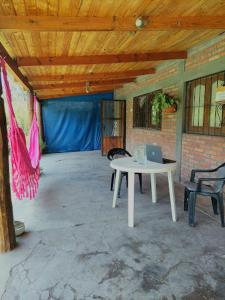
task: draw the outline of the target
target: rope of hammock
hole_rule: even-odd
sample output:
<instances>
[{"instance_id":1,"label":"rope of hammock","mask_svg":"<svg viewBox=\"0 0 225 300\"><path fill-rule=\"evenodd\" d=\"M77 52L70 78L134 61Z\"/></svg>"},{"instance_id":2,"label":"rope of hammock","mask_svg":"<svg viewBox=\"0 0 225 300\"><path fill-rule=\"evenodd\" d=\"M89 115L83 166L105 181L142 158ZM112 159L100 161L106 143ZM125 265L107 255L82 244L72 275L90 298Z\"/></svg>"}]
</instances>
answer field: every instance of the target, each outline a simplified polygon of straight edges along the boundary
<instances>
[{"instance_id":1,"label":"rope of hammock","mask_svg":"<svg viewBox=\"0 0 225 300\"><path fill-rule=\"evenodd\" d=\"M18 199L21 200L25 198L33 199L36 195L38 188L39 179L40 175L40 160L41 156L39 140L39 129L37 121L36 110L37 101L35 95L33 99L34 103L34 109L32 123L29 133L29 148L27 148L25 135L22 129L18 126L12 104L11 92L7 76L6 68L4 59L0 59L1 73L2 77L3 87L5 91L6 98L8 106L9 116L9 122L8 137L10 148L10 156L12 176L12 190L15 194Z\"/></svg>"}]
</instances>

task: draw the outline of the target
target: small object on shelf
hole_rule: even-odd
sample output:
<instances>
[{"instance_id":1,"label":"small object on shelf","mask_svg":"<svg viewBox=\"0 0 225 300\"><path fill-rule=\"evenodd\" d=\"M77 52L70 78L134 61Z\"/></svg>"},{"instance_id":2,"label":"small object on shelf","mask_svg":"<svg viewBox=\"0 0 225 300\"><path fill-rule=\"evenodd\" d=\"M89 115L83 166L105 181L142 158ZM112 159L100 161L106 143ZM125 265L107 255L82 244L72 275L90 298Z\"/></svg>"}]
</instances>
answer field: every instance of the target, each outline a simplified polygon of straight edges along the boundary
<instances>
[{"instance_id":1,"label":"small object on shelf","mask_svg":"<svg viewBox=\"0 0 225 300\"><path fill-rule=\"evenodd\" d=\"M25 231L25 224L23 222L19 221L14 221L15 235L18 236L22 235Z\"/></svg>"}]
</instances>

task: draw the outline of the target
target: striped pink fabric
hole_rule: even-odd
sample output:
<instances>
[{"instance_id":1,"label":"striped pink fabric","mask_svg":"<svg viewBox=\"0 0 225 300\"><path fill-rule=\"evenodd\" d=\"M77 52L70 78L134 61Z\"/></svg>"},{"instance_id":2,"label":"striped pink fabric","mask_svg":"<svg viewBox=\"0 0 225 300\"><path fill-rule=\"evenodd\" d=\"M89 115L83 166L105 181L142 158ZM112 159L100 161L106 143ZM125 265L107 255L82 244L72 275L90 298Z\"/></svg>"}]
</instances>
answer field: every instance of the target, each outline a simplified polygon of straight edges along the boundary
<instances>
[{"instance_id":1,"label":"striped pink fabric","mask_svg":"<svg viewBox=\"0 0 225 300\"><path fill-rule=\"evenodd\" d=\"M30 138L29 149L27 149L25 135L22 129L18 126L12 105L12 101L10 87L8 82L6 69L5 65L5 61L1 58L1 70L3 86L4 87L9 110L9 127L8 136L10 147L10 153L12 169L12 189L15 194L17 198L21 200L25 198L33 199L36 195L38 188L39 179L40 175L40 160L41 156L39 140L39 128L37 123L36 108L36 98L34 95L34 113L32 123L30 130Z\"/></svg>"}]
</instances>

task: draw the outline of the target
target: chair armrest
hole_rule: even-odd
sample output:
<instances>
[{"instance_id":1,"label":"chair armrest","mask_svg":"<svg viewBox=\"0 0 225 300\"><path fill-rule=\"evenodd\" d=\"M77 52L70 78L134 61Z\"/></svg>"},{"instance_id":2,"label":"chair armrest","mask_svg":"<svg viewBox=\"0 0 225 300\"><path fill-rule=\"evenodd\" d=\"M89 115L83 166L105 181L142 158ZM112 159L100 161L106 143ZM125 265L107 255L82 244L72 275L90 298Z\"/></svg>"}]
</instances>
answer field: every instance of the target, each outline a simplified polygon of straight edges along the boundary
<instances>
[{"instance_id":1,"label":"chair armrest","mask_svg":"<svg viewBox=\"0 0 225 300\"><path fill-rule=\"evenodd\" d=\"M223 178L199 178L197 184L197 191L201 191L202 183L202 182L206 181L210 181L208 182L213 181L225 181L225 177Z\"/></svg>"},{"instance_id":2,"label":"chair armrest","mask_svg":"<svg viewBox=\"0 0 225 300\"><path fill-rule=\"evenodd\" d=\"M214 169L194 169L191 171L191 175L190 180L192 182L194 182L196 172L197 173L210 173L215 172L222 166L220 166Z\"/></svg>"}]
</instances>

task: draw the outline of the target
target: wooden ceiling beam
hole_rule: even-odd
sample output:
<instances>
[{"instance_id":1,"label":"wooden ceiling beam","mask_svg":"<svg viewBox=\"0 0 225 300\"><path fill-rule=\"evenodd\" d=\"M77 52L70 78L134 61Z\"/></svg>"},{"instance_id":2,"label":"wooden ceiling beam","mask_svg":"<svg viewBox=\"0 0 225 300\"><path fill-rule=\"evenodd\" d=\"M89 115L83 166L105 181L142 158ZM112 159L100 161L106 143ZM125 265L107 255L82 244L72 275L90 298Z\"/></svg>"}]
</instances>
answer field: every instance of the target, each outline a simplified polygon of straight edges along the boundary
<instances>
[{"instance_id":1,"label":"wooden ceiling beam","mask_svg":"<svg viewBox=\"0 0 225 300\"><path fill-rule=\"evenodd\" d=\"M65 82L72 81L88 81L114 79L121 79L131 77L135 77L143 75L153 74L155 73L155 69L153 68L149 68L151 69L137 70L132 70L121 72L117 72L97 73L89 73L81 74L61 75L50 75L52 74L46 75L33 75L29 76L29 81L33 82L38 81L67 81Z\"/></svg>"},{"instance_id":2,"label":"wooden ceiling beam","mask_svg":"<svg viewBox=\"0 0 225 300\"><path fill-rule=\"evenodd\" d=\"M139 53L122 54L104 55L96 55L74 56L67 56L45 57L18 57L17 62L18 66L22 67L29 66L43 66L54 65L52 66L61 65L78 65L101 64L124 63L134 62L153 61L167 60L174 59L183 59L187 58L187 51L171 51L169 52L161 52Z\"/></svg>"},{"instance_id":3,"label":"wooden ceiling beam","mask_svg":"<svg viewBox=\"0 0 225 300\"><path fill-rule=\"evenodd\" d=\"M44 100L52 98L52 99L57 98L67 97L72 96L78 96L82 95L97 94L95 93L101 94L109 92L113 92L113 90L104 90L106 91L102 91L96 92L97 91L86 93L87 92L73 93L69 93L65 94L67 93L62 94L46 95L48 94L40 96L40 100Z\"/></svg>"},{"instance_id":4,"label":"wooden ceiling beam","mask_svg":"<svg viewBox=\"0 0 225 300\"><path fill-rule=\"evenodd\" d=\"M86 82L70 82L72 83L64 82L66 83L62 83L56 84L58 83L48 84L39 84L33 85L34 90L52 89L63 88L70 88L81 87L81 88L86 86ZM109 80L103 81L87 81L89 86L92 87L98 87L98 86L123 84L132 82L136 79L134 78L130 78L126 79Z\"/></svg>"},{"instance_id":5,"label":"wooden ceiling beam","mask_svg":"<svg viewBox=\"0 0 225 300\"><path fill-rule=\"evenodd\" d=\"M31 93L33 93L33 89L32 87L25 76L23 75L19 69L17 64L15 60L13 60L4 47L0 41L0 56L5 59L6 64L9 66L12 71L19 79L25 86L25 87L29 89Z\"/></svg>"},{"instance_id":6,"label":"wooden ceiling beam","mask_svg":"<svg viewBox=\"0 0 225 300\"><path fill-rule=\"evenodd\" d=\"M146 20L146 24L143 28L139 29L135 26L136 17L120 17L116 16L110 17L88 17L90 16L82 17L70 17L48 16L0 16L0 30L3 31L13 30L30 31L59 31L63 32L70 31L135 31L164 30L182 29L187 30L196 30L203 29L201 30L214 29L225 29L225 16L176 16L172 17L165 15L160 15L158 16L142 16Z\"/></svg>"},{"instance_id":7,"label":"wooden ceiling beam","mask_svg":"<svg viewBox=\"0 0 225 300\"><path fill-rule=\"evenodd\" d=\"M41 96L59 94L77 93L76 94L82 93L86 93L86 87L84 86L85 87L67 88L48 89L44 90L36 90L38 96L41 98ZM115 85L110 85L96 86L90 87L89 93L90 92L96 92L104 91L113 90L117 88L122 87L122 84L113 84Z\"/></svg>"}]
</instances>

